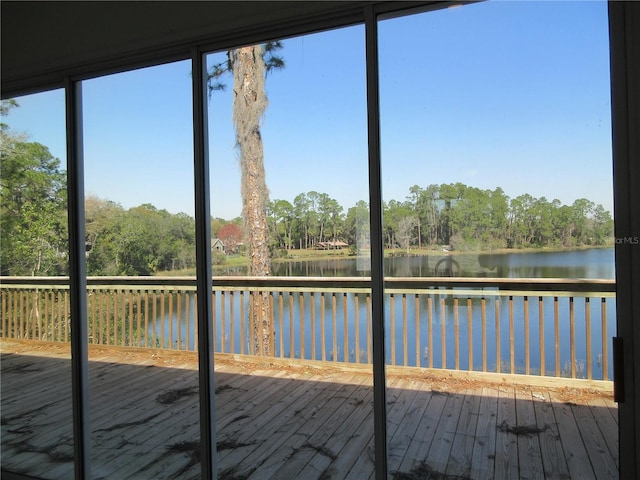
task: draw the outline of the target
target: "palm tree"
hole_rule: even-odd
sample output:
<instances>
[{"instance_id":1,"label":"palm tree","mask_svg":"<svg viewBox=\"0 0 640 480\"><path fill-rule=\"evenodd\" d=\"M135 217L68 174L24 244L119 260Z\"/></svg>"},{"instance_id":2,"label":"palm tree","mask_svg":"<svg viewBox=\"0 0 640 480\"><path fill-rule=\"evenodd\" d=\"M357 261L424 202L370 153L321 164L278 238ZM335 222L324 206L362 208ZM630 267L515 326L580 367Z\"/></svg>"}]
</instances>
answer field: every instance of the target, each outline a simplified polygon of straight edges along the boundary
<instances>
[{"instance_id":1,"label":"palm tree","mask_svg":"<svg viewBox=\"0 0 640 480\"><path fill-rule=\"evenodd\" d=\"M249 260L249 274L256 276L268 276L270 272L270 263L267 212L268 194L265 177L263 144L260 131L262 120L268 103L265 88L266 76L270 70L284 68L284 61L275 54L282 46L280 42L270 42L266 44L242 47L227 52L227 61L214 65L208 75L210 95L214 90L222 90L226 87L219 79L229 71L233 76L233 120L236 132L236 142L240 155L241 181L241 193ZM253 350L256 355L271 355L273 339L269 298L267 292L252 295L250 313L253 336Z\"/></svg>"}]
</instances>

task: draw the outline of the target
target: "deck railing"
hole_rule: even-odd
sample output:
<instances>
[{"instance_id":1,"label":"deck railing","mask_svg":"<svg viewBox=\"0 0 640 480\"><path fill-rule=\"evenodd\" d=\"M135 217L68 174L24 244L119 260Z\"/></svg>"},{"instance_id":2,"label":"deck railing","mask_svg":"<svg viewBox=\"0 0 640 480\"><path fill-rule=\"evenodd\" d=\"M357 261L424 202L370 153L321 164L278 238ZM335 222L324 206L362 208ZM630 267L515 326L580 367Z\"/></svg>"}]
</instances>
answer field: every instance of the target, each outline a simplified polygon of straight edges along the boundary
<instances>
[{"instance_id":1,"label":"deck railing","mask_svg":"<svg viewBox=\"0 0 640 480\"><path fill-rule=\"evenodd\" d=\"M387 363L392 365L604 380L611 379L611 354L607 344L615 333L615 285L614 280L446 278L388 278L385 282L385 322ZM252 277L216 277L212 291L214 352L251 355L250 296L268 291L273 331L272 353L275 357L350 363L372 363L370 282L367 278ZM91 277L87 279L89 343L95 344L134 347L192 350L197 346L196 287L194 277ZM29 339L68 342L70 337L68 279L63 277L2 277L0 287L1 294L0 327L4 338Z\"/></svg>"}]
</instances>

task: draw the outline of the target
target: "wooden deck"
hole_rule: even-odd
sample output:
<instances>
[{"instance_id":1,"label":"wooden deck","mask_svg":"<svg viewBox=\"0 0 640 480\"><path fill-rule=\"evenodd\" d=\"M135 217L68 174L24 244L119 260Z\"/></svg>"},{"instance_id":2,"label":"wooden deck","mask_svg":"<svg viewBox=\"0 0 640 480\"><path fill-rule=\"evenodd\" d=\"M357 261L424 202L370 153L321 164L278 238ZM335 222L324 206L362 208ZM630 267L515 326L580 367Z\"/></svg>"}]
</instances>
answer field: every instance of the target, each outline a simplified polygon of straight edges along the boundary
<instances>
[{"instance_id":1,"label":"wooden deck","mask_svg":"<svg viewBox=\"0 0 640 480\"><path fill-rule=\"evenodd\" d=\"M618 478L617 409L609 394L594 390L516 385L470 378L437 376L415 371L387 376L389 478L404 479L431 478L454 479L550 478L601 479ZM230 357L216 357L216 392L218 467L220 479L373 479L373 420L371 375L358 369L341 370L336 366L293 365L237 361ZM90 351L91 467L94 479L199 479L197 365L194 354L92 347ZM2 470L50 479L73 478L69 347L3 341L1 363L2 401Z\"/></svg>"}]
</instances>

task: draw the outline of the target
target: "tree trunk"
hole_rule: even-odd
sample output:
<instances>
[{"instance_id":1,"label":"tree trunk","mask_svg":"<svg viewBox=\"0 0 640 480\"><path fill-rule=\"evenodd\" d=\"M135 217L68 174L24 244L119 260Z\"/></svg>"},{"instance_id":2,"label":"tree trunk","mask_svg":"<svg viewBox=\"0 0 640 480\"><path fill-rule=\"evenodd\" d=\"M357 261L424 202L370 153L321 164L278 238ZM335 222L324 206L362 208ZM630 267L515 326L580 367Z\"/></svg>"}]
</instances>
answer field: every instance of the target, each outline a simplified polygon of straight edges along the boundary
<instances>
[{"instance_id":1,"label":"tree trunk","mask_svg":"<svg viewBox=\"0 0 640 480\"><path fill-rule=\"evenodd\" d=\"M267 202L268 200L260 126L267 104L265 88L265 69L261 45L238 48L232 52L234 85L233 119L236 129L236 139L240 154L241 178L241 192L243 204L243 216L248 237L247 241L250 264L250 276L266 276L270 274L270 262L268 242ZM272 342L271 310L268 293L254 293L251 297L250 317L253 333L254 353L260 355L270 355Z\"/></svg>"}]
</instances>

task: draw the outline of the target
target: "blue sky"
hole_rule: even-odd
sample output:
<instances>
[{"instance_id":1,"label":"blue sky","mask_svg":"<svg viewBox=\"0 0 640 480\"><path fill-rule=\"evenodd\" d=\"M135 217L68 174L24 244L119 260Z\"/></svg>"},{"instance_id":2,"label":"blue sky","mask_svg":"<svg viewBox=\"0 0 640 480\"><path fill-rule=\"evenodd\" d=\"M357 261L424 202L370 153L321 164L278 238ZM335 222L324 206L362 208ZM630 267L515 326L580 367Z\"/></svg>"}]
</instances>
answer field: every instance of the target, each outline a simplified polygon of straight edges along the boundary
<instances>
[{"instance_id":1,"label":"blue sky","mask_svg":"<svg viewBox=\"0 0 640 480\"><path fill-rule=\"evenodd\" d=\"M485 189L503 188L511 198L524 193L570 203L583 196L612 210L611 133L606 3L602 1L576 2L535 2L497 1L382 21L380 25L380 91L384 199L405 200L411 186L458 182ZM293 201L296 195L314 190L334 197L346 210L360 200L368 199L364 27L358 26L285 40L282 54L288 66L267 76L268 107L263 126L267 180L271 198ZM191 81L188 61L83 81L85 130L86 192L130 207L148 202L172 212L193 214ZM216 92L209 103L212 215L230 218L240 215L239 170L231 117L232 79L228 77L226 92ZM21 105L6 120L15 130L29 133L30 139L48 145L54 155L64 160L64 102L61 90L17 99ZM208 57L210 65L226 58L221 52Z\"/></svg>"}]
</instances>

